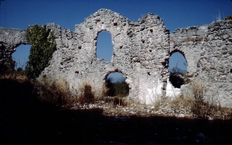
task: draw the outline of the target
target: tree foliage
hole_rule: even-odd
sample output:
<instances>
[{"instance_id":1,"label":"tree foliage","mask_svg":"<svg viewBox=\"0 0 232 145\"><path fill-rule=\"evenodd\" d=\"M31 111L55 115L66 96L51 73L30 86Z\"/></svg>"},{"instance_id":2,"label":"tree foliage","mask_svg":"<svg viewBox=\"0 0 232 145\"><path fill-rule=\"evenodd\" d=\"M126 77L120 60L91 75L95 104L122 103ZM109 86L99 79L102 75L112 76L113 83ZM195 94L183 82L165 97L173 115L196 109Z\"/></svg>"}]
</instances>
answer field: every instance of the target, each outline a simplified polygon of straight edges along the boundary
<instances>
[{"instance_id":1,"label":"tree foliage","mask_svg":"<svg viewBox=\"0 0 232 145\"><path fill-rule=\"evenodd\" d=\"M44 26L35 25L28 27L28 29L26 31L26 38L29 44L30 42L31 46L32 44L29 57L29 62L28 60L26 68L28 75L29 78L34 78L38 77L40 73L44 70L44 68L48 66L48 63L49 61L52 57L52 55L56 48L56 45L54 39L54 34L48 30L46 30L46 25Z\"/></svg>"}]
</instances>

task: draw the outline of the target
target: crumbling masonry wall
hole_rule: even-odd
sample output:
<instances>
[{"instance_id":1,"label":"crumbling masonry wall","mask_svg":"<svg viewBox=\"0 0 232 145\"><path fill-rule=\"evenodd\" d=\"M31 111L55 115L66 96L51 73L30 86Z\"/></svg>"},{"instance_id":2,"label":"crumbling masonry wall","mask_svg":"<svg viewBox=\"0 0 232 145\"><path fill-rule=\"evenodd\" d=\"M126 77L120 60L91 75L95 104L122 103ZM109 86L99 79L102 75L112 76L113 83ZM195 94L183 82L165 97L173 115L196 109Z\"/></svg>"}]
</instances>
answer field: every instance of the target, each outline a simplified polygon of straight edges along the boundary
<instances>
[{"instance_id":1,"label":"crumbling masonry wall","mask_svg":"<svg viewBox=\"0 0 232 145\"><path fill-rule=\"evenodd\" d=\"M129 85L129 97L134 99L143 103L151 103L155 101L155 99L165 95L165 87L163 84L168 80L167 63L169 55L169 34L162 21L159 17L149 14L142 19L135 23L133 23L126 18L114 12L105 9L101 9L89 17L82 23L75 26L75 31L73 32L61 28L55 25L51 25L47 28L50 29L55 33L57 46L58 50L54 54L50 66L45 69L41 76L45 75L53 80L59 77L65 78L69 82L71 90L76 90L75 93L81 93L77 90L82 86L82 81L90 83L95 94L101 93L99 91L103 85L108 74L115 71L120 72L126 77L126 81ZM108 31L112 35L113 53L111 62L105 62L101 59L97 58L96 53L96 48L98 33L104 30Z\"/></svg>"},{"instance_id":2,"label":"crumbling masonry wall","mask_svg":"<svg viewBox=\"0 0 232 145\"><path fill-rule=\"evenodd\" d=\"M15 48L21 44L27 44L26 38L25 35L25 31L23 30L8 28L1 28L0 26L0 64L4 63L2 62L4 61L11 57L12 53L17 49Z\"/></svg>"},{"instance_id":3,"label":"crumbling masonry wall","mask_svg":"<svg viewBox=\"0 0 232 145\"><path fill-rule=\"evenodd\" d=\"M179 29L172 33L167 30L162 20L157 16L149 14L136 22L132 22L126 18L115 12L105 9L101 9L84 20L84 22L75 26L75 31L68 30L54 24L48 24L46 29L49 29L54 33L57 46L57 51L55 51L49 65L42 73L38 79L42 80L45 78L54 81L59 78L63 78L69 83L69 87L72 92L77 94L82 93L80 90L84 83L89 83L96 95L100 96L107 75L112 72L120 72L125 76L130 88L128 97L133 99L142 103L151 104L157 101L163 96L173 96L174 92L167 91L167 85L171 86L168 80L169 76L168 71L168 60L172 51L180 51L185 57L188 63L187 74L190 78L200 78L208 81L207 87L209 91L205 93L210 96L210 89L218 92L218 101L223 106L229 106L232 100L231 96L232 92L232 43L232 21L222 21L198 27L192 27L184 29ZM0 28L0 36L1 52L5 53L6 49L11 55L15 50L16 46L20 44L26 44L24 31L11 29L14 33L10 34L4 28ZM113 52L111 62L105 62L101 59L97 58L96 53L96 47L98 34L104 30L108 31L112 36ZM1 55L0 60L8 56ZM14 40L7 39L16 37ZM15 41L16 38L20 41Z\"/></svg>"},{"instance_id":4,"label":"crumbling masonry wall","mask_svg":"<svg viewBox=\"0 0 232 145\"><path fill-rule=\"evenodd\" d=\"M199 27L191 27L184 29L179 29L175 32L170 34L170 52L177 50L184 54L188 64L188 68L187 70L189 77L196 78L196 77L204 81L206 88L204 93L206 98L207 99L223 106L232 107L232 20L228 21L224 21L214 22L208 25L204 25Z\"/></svg>"}]
</instances>

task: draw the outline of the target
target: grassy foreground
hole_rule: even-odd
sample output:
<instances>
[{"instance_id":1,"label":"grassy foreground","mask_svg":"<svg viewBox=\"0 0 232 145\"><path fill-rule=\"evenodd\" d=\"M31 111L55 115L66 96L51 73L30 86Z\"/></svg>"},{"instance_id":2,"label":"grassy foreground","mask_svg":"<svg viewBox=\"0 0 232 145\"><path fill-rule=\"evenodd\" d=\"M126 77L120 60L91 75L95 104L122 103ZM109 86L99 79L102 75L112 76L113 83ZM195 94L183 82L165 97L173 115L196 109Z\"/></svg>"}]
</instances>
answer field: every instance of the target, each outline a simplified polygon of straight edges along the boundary
<instances>
[{"instance_id":1,"label":"grassy foreground","mask_svg":"<svg viewBox=\"0 0 232 145\"><path fill-rule=\"evenodd\" d=\"M127 115L110 115L106 116L104 108L93 108L85 109L81 108L71 109L74 107L69 105L75 103L86 104L84 97L88 98L89 103L97 100L91 100L92 97L91 90L87 85L86 92L89 96L80 96L80 98L71 100L63 99L62 92L49 92L49 91L42 93L40 91L46 88L38 89L38 85L30 81L22 75L23 76L5 76L0 78L0 144L31 144L35 145L46 144L115 144L199 144L232 144L232 119L222 120L212 120L195 118L181 118L160 116L152 115L154 116ZM154 107L161 107L165 104L165 100L158 105ZM107 108L112 108L119 109L113 104ZM43 97L50 95L50 100Z\"/></svg>"}]
</instances>

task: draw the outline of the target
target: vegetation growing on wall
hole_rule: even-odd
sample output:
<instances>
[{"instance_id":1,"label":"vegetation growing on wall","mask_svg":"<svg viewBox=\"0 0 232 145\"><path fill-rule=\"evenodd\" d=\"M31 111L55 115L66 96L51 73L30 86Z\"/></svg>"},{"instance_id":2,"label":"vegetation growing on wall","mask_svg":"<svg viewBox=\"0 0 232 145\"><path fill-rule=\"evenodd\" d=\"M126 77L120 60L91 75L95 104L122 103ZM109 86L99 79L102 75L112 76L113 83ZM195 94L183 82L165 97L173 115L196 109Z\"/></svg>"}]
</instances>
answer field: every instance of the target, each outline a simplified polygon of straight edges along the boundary
<instances>
[{"instance_id":1,"label":"vegetation growing on wall","mask_svg":"<svg viewBox=\"0 0 232 145\"><path fill-rule=\"evenodd\" d=\"M27 40L32 46L30 51L29 60L27 63L26 69L28 73L28 77L30 78L34 78L38 77L40 73L44 70L44 68L48 66L48 63L49 61L52 57L52 55L56 48L56 45L54 39L54 34L48 30L46 30L46 26L34 25L29 27L28 28L26 31L26 38Z\"/></svg>"},{"instance_id":2,"label":"vegetation growing on wall","mask_svg":"<svg viewBox=\"0 0 232 145\"><path fill-rule=\"evenodd\" d=\"M232 20L232 15L230 15L226 17L225 20Z\"/></svg>"}]
</instances>

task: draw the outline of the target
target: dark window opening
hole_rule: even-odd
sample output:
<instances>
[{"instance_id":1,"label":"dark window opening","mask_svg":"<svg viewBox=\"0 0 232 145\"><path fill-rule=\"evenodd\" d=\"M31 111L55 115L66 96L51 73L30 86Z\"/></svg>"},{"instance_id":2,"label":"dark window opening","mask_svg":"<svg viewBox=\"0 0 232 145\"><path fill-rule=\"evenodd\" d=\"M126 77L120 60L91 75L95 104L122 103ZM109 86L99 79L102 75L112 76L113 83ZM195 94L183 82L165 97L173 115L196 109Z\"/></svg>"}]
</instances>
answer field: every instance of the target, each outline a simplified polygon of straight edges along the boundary
<instances>
[{"instance_id":1,"label":"dark window opening","mask_svg":"<svg viewBox=\"0 0 232 145\"><path fill-rule=\"evenodd\" d=\"M175 88L180 88L181 86L182 85L186 83L187 82L187 78L184 77L185 73L186 75L187 69L187 62L185 58L185 57L182 52L177 51L173 51L170 56L169 60L168 69L169 73L170 77L169 75L169 80Z\"/></svg>"},{"instance_id":2,"label":"dark window opening","mask_svg":"<svg viewBox=\"0 0 232 145\"><path fill-rule=\"evenodd\" d=\"M112 43L111 34L107 31L103 31L99 33L97 37L97 45L96 54L98 58L100 58L104 59L105 62L110 62L113 54L113 47Z\"/></svg>"},{"instance_id":3,"label":"dark window opening","mask_svg":"<svg viewBox=\"0 0 232 145\"><path fill-rule=\"evenodd\" d=\"M15 66L15 70L20 69L24 70L28 61L29 55L30 53L31 45L22 45L24 44L20 45L16 48L16 50L12 55L12 59L16 62Z\"/></svg>"},{"instance_id":4,"label":"dark window opening","mask_svg":"<svg viewBox=\"0 0 232 145\"><path fill-rule=\"evenodd\" d=\"M117 26L119 24L115 23L114 22L114 26Z\"/></svg>"},{"instance_id":5,"label":"dark window opening","mask_svg":"<svg viewBox=\"0 0 232 145\"><path fill-rule=\"evenodd\" d=\"M106 94L106 96L115 97L125 97L129 95L129 86L125 81L126 79L122 73L117 72L113 72L108 75L107 76L105 81L105 85L107 89Z\"/></svg>"},{"instance_id":6,"label":"dark window opening","mask_svg":"<svg viewBox=\"0 0 232 145\"><path fill-rule=\"evenodd\" d=\"M180 88L182 84L183 85L185 82L184 78L179 74L177 73L170 73L169 81L170 81L175 88Z\"/></svg>"}]
</instances>

